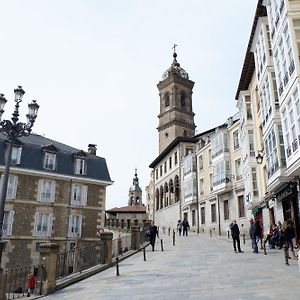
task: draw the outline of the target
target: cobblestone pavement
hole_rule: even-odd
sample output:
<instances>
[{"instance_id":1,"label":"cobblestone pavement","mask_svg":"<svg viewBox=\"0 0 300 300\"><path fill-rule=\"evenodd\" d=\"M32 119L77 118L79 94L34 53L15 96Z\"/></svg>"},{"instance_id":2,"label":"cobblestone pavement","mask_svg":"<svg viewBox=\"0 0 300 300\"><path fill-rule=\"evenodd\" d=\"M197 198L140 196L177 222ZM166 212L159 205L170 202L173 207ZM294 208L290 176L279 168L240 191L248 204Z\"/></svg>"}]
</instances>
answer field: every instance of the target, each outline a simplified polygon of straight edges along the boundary
<instances>
[{"instance_id":1,"label":"cobblestone pavement","mask_svg":"<svg viewBox=\"0 0 300 300\"><path fill-rule=\"evenodd\" d=\"M164 252L160 248L160 243L158 239L154 253L149 246L146 250L146 262L144 260L142 251L120 263L119 268L120 276L116 276L116 267L111 268L56 292L42 299L54 300L82 299L99 299L103 300L116 299L125 300L152 299L159 300L190 299L213 300L226 299L230 300L241 299L274 299L287 300L300 299L300 275L297 260L291 260L289 266L285 265L283 250L268 250L268 255L264 255L263 251L257 254L252 252L249 242L242 246L243 253L233 253L231 240L221 237L210 237L206 235L200 235L190 234L189 236L181 237L176 236L176 245L173 246L171 237L162 235L164 246Z\"/></svg>"}]
</instances>

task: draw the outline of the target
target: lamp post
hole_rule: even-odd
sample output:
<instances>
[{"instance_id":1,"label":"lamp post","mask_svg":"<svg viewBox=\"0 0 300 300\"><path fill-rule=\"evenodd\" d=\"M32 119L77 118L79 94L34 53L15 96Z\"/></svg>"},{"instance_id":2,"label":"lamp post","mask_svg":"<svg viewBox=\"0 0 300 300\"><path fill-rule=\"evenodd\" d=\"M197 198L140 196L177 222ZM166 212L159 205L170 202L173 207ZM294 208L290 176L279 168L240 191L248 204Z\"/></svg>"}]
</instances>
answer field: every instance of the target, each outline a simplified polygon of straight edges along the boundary
<instances>
[{"instance_id":1,"label":"lamp post","mask_svg":"<svg viewBox=\"0 0 300 300\"><path fill-rule=\"evenodd\" d=\"M0 192L0 272L1 268L2 254L5 243L2 239L3 231L4 211L8 184L9 174L11 163L11 158L13 143L19 138L30 134L36 118L39 106L34 99L28 106L27 122L25 123L19 122L19 105L22 101L23 96L25 92L20 85L14 90L15 98L15 108L12 114L11 120L4 120L0 121L0 127L0 132L6 136L7 150L6 160L5 167L2 184L2 188ZM7 101L4 97L4 95L0 93L0 120L4 111L4 106Z\"/></svg>"}]
</instances>

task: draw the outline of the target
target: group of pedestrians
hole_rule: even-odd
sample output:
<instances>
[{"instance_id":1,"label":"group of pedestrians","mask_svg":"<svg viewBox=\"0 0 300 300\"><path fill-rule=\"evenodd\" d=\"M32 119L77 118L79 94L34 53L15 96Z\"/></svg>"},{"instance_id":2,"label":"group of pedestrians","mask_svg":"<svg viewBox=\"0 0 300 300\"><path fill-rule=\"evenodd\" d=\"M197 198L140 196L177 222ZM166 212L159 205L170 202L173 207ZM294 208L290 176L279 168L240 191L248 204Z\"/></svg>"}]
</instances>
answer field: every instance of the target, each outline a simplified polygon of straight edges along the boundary
<instances>
[{"instance_id":1,"label":"group of pedestrians","mask_svg":"<svg viewBox=\"0 0 300 300\"><path fill-rule=\"evenodd\" d=\"M275 248L275 244L280 250L283 246L284 249L286 264L289 264L287 260L292 258L296 259L293 243L293 239L295 235L294 229L292 227L290 222L284 221L282 227L280 222L279 225L280 226L272 225L264 242L264 246L268 242L271 248ZM254 221L251 217L249 232L251 240L253 252L258 254L258 242L263 240L263 231L259 220ZM238 252L243 253L241 249L240 242L240 232L239 227L234 219L229 226L231 233L233 241L233 248L236 253ZM290 249L292 257L288 254Z\"/></svg>"},{"instance_id":2,"label":"group of pedestrians","mask_svg":"<svg viewBox=\"0 0 300 300\"><path fill-rule=\"evenodd\" d=\"M188 229L190 228L189 223L185 217L183 221L179 220L178 219L177 227L177 231L179 235L180 237L182 232L183 237L184 235L188 236Z\"/></svg>"}]
</instances>

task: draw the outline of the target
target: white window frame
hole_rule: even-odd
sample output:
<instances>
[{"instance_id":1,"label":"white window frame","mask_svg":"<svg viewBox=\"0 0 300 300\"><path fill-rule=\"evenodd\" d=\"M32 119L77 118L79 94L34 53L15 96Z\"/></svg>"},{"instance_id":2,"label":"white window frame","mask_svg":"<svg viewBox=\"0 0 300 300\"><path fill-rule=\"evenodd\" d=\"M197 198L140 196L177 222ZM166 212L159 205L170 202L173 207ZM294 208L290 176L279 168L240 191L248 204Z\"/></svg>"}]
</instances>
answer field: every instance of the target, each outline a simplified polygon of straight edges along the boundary
<instances>
[{"instance_id":1,"label":"white window frame","mask_svg":"<svg viewBox=\"0 0 300 300\"><path fill-rule=\"evenodd\" d=\"M2 231L3 236L10 236L12 233L12 228L14 217L14 211L5 211L4 214L3 222Z\"/></svg>"},{"instance_id":2,"label":"white window frame","mask_svg":"<svg viewBox=\"0 0 300 300\"><path fill-rule=\"evenodd\" d=\"M11 159L11 164L14 165L19 165L21 160L22 147L13 146L12 148Z\"/></svg>"},{"instance_id":3,"label":"white window frame","mask_svg":"<svg viewBox=\"0 0 300 300\"><path fill-rule=\"evenodd\" d=\"M9 175L7 187L6 199L8 200L12 200L16 198L17 189L18 183L18 176L14 175ZM4 175L2 173L0 183L0 189L2 189Z\"/></svg>"},{"instance_id":4,"label":"white window frame","mask_svg":"<svg viewBox=\"0 0 300 300\"><path fill-rule=\"evenodd\" d=\"M78 175L86 175L87 170L87 166L86 159L81 157L76 157L74 163L74 173Z\"/></svg>"},{"instance_id":5,"label":"white window frame","mask_svg":"<svg viewBox=\"0 0 300 300\"><path fill-rule=\"evenodd\" d=\"M52 233L53 219L53 213L48 213L36 212L35 215L35 220L34 225L33 236L44 237L50 237Z\"/></svg>"},{"instance_id":6,"label":"white window frame","mask_svg":"<svg viewBox=\"0 0 300 300\"><path fill-rule=\"evenodd\" d=\"M37 200L41 202L52 203L55 201L55 194L56 182L52 180L40 179L38 185L38 195Z\"/></svg>"},{"instance_id":7,"label":"white window frame","mask_svg":"<svg viewBox=\"0 0 300 300\"><path fill-rule=\"evenodd\" d=\"M44 169L49 170L55 170L56 162L56 153L46 152L44 154L44 158L43 165Z\"/></svg>"},{"instance_id":8,"label":"white window frame","mask_svg":"<svg viewBox=\"0 0 300 300\"><path fill-rule=\"evenodd\" d=\"M75 214L71 214L69 218L68 231L68 237L81 237L82 227L82 216L80 215Z\"/></svg>"},{"instance_id":9,"label":"white window frame","mask_svg":"<svg viewBox=\"0 0 300 300\"><path fill-rule=\"evenodd\" d=\"M71 204L74 205L86 205L87 203L87 186L81 184L73 183L71 189Z\"/></svg>"}]
</instances>

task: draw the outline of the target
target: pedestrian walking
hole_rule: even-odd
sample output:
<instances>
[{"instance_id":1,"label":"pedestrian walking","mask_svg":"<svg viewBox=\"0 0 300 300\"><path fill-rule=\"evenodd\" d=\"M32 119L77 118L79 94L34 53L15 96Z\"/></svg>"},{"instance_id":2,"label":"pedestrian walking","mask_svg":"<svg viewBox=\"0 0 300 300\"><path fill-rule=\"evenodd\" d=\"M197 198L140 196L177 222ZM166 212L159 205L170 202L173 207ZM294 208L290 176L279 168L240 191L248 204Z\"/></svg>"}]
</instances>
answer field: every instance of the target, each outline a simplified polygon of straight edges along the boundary
<instances>
[{"instance_id":1,"label":"pedestrian walking","mask_svg":"<svg viewBox=\"0 0 300 300\"><path fill-rule=\"evenodd\" d=\"M152 247L152 251L154 251L155 245L156 235L159 239L159 235L157 227L154 223L154 221L152 221L150 226L149 227L149 235L150 243Z\"/></svg>"},{"instance_id":2,"label":"pedestrian walking","mask_svg":"<svg viewBox=\"0 0 300 300\"><path fill-rule=\"evenodd\" d=\"M188 229L190 228L189 223L185 217L183 221L182 220L183 235L184 237L184 235L188 236Z\"/></svg>"},{"instance_id":3,"label":"pedestrian walking","mask_svg":"<svg viewBox=\"0 0 300 300\"><path fill-rule=\"evenodd\" d=\"M296 259L295 251L294 250L293 241L292 241L295 236L295 233L293 228L292 227L290 222L284 221L282 227L283 232L284 246L285 260L287 265L289 264L288 259L291 259L291 256L289 256L289 248L291 252L294 260L295 259Z\"/></svg>"},{"instance_id":4,"label":"pedestrian walking","mask_svg":"<svg viewBox=\"0 0 300 300\"><path fill-rule=\"evenodd\" d=\"M253 251L254 253L258 253L258 241L261 239L262 235L262 228L261 228L259 220L257 220L253 223L252 228L252 234Z\"/></svg>"},{"instance_id":5,"label":"pedestrian walking","mask_svg":"<svg viewBox=\"0 0 300 300\"><path fill-rule=\"evenodd\" d=\"M237 254L237 252L243 253L240 246L240 232L239 227L236 222L236 220L233 220L229 226L231 230L231 233L233 241L233 246L234 250Z\"/></svg>"},{"instance_id":6,"label":"pedestrian walking","mask_svg":"<svg viewBox=\"0 0 300 300\"><path fill-rule=\"evenodd\" d=\"M35 274L30 273L29 275L28 273L27 284L27 289L28 287L27 293L27 297L31 297L29 296L33 293L36 283L36 279L34 275Z\"/></svg>"},{"instance_id":7,"label":"pedestrian walking","mask_svg":"<svg viewBox=\"0 0 300 300\"><path fill-rule=\"evenodd\" d=\"M178 220L177 226L177 230L180 237L181 236L182 228L182 224L181 220Z\"/></svg>"}]
</instances>

